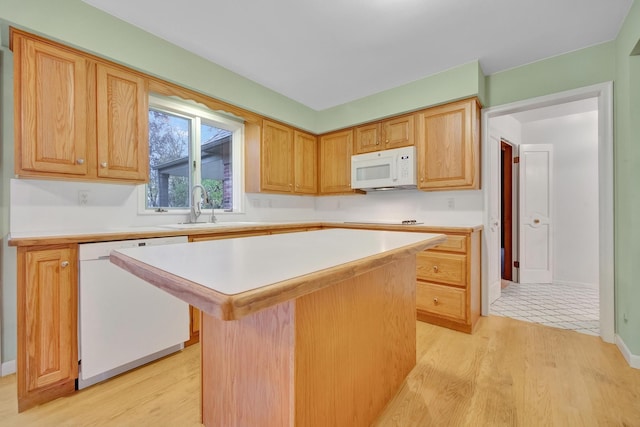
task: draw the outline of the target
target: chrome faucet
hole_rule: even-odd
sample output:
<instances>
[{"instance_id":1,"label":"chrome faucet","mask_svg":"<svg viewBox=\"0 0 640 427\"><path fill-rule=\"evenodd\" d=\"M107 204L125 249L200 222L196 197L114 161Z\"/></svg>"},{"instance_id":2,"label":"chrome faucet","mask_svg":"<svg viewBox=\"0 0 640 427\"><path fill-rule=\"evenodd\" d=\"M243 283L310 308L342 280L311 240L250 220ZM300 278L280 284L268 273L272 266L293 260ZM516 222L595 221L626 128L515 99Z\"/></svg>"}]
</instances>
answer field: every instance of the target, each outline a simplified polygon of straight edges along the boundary
<instances>
[{"instance_id":1,"label":"chrome faucet","mask_svg":"<svg viewBox=\"0 0 640 427\"><path fill-rule=\"evenodd\" d=\"M201 214L201 210L200 201L196 202L196 198L195 194L197 189L200 189L204 198L205 203L209 203L209 196L207 190L201 185L197 184L192 187L191 200L191 205L190 222L194 223L197 222L198 218Z\"/></svg>"}]
</instances>

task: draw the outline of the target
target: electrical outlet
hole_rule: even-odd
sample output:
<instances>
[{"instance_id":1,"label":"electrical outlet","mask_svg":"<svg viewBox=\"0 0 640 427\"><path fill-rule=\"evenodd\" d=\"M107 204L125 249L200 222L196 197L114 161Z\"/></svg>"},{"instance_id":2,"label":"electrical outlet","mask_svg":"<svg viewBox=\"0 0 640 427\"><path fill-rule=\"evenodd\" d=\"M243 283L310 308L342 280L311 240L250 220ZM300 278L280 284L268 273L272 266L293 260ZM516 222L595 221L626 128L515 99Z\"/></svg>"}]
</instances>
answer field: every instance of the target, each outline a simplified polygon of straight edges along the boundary
<instances>
[{"instance_id":1,"label":"electrical outlet","mask_svg":"<svg viewBox=\"0 0 640 427\"><path fill-rule=\"evenodd\" d=\"M453 198L448 198L447 201L447 205L449 210L454 210L455 208L455 199Z\"/></svg>"},{"instance_id":2,"label":"electrical outlet","mask_svg":"<svg viewBox=\"0 0 640 427\"><path fill-rule=\"evenodd\" d=\"M78 193L78 205L81 206L85 206L89 205L89 190L79 190Z\"/></svg>"}]
</instances>

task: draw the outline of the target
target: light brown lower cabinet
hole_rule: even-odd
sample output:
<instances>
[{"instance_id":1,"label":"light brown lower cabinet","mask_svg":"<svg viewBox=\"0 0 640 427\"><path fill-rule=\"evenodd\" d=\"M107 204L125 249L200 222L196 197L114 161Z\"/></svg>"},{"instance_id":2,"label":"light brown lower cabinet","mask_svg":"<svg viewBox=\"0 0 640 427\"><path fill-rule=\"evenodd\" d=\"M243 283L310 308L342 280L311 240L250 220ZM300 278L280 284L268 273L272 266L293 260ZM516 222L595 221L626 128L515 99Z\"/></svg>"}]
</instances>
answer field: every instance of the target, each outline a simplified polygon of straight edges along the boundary
<instances>
[{"instance_id":1,"label":"light brown lower cabinet","mask_svg":"<svg viewBox=\"0 0 640 427\"><path fill-rule=\"evenodd\" d=\"M455 232L433 230L429 232L442 233L447 234L447 241L439 246L422 252L417 255L417 287L416 291L417 307L417 316L419 320L468 333L472 333L480 316L481 292L481 231L477 229Z\"/></svg>"},{"instance_id":2,"label":"light brown lower cabinet","mask_svg":"<svg viewBox=\"0 0 640 427\"><path fill-rule=\"evenodd\" d=\"M198 343L200 339L200 332L201 314L200 310L195 307L190 305L189 307L190 329L189 328L190 334L189 340L184 343L185 347Z\"/></svg>"},{"instance_id":3,"label":"light brown lower cabinet","mask_svg":"<svg viewBox=\"0 0 640 427\"><path fill-rule=\"evenodd\" d=\"M75 380L78 376L77 335L77 288L78 256L76 244L41 247L18 247L18 287L17 291L18 335L17 377L18 383L18 407L19 413L38 404L75 392Z\"/></svg>"}]
</instances>

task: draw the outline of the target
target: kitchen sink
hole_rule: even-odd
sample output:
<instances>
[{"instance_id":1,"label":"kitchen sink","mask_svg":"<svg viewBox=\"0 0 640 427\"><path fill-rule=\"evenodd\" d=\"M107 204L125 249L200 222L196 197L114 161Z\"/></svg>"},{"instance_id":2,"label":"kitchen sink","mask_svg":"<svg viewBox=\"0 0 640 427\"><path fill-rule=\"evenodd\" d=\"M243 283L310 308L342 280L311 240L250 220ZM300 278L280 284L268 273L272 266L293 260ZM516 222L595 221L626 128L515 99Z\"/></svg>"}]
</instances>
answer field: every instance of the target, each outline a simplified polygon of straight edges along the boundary
<instances>
[{"instance_id":1,"label":"kitchen sink","mask_svg":"<svg viewBox=\"0 0 640 427\"><path fill-rule=\"evenodd\" d=\"M158 227L177 229L195 229L210 228L233 227L247 226L252 225L263 224L265 223L253 222L222 222L218 223L202 222L203 223L197 222L198 223L184 222L186 223L181 223L167 224L161 225Z\"/></svg>"}]
</instances>

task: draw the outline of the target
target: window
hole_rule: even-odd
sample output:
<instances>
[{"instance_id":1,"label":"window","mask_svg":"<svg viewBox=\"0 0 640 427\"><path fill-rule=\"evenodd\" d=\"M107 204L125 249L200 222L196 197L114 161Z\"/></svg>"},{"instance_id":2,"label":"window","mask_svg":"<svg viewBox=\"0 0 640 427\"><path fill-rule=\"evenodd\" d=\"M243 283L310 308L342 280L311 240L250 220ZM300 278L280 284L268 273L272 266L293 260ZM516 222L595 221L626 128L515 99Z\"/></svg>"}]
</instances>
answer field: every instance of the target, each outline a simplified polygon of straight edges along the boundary
<instances>
[{"instance_id":1,"label":"window","mask_svg":"<svg viewBox=\"0 0 640 427\"><path fill-rule=\"evenodd\" d=\"M149 183L144 186L144 210L156 210L183 211L191 208L191 196L194 185L201 185L207 190L209 203L205 202L204 194L197 201L203 209L222 209L226 211L239 211L242 185L241 178L243 123L217 113L198 105L152 95L149 106L149 146L150 178Z\"/></svg>"}]
</instances>

